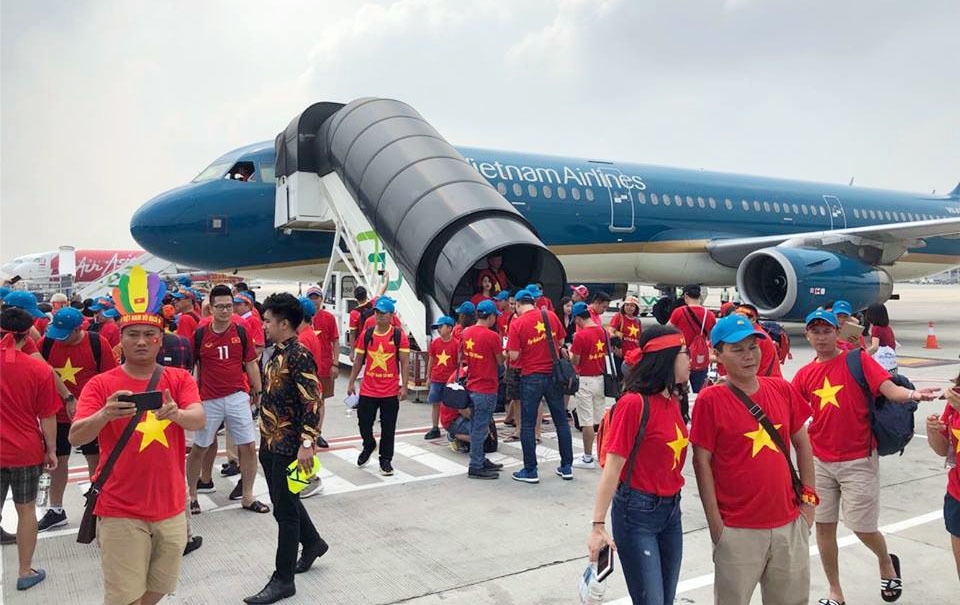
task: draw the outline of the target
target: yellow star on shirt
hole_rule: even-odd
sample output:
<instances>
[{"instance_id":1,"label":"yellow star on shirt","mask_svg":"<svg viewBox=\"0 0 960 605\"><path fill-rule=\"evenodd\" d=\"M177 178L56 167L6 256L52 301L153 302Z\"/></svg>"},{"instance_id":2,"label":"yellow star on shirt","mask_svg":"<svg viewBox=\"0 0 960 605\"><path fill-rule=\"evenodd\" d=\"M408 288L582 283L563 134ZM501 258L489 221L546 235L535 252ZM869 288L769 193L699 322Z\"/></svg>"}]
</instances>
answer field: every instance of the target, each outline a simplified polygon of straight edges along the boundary
<instances>
[{"instance_id":1,"label":"yellow star on shirt","mask_svg":"<svg viewBox=\"0 0 960 605\"><path fill-rule=\"evenodd\" d=\"M639 327L635 326L636 325L632 325L628 327L629 336L636 338L639 333Z\"/></svg>"},{"instance_id":2,"label":"yellow star on shirt","mask_svg":"<svg viewBox=\"0 0 960 605\"><path fill-rule=\"evenodd\" d=\"M384 371L388 371L387 365L387 361L393 357L394 353L390 353L384 352L382 343L379 343L377 351L369 351L369 355L372 361L370 366L370 370L374 370L381 367Z\"/></svg>"},{"instance_id":3,"label":"yellow star on shirt","mask_svg":"<svg viewBox=\"0 0 960 605\"><path fill-rule=\"evenodd\" d=\"M602 341L596 341L595 346L598 352L603 352L604 350L604 342Z\"/></svg>"},{"instance_id":4,"label":"yellow star on shirt","mask_svg":"<svg viewBox=\"0 0 960 605\"><path fill-rule=\"evenodd\" d=\"M744 436L752 440L752 457L756 457L759 452L765 447L769 448L775 452L780 452L771 437L763 427L758 422L758 430L752 432L744 433ZM777 424L773 427L778 430L783 424Z\"/></svg>"},{"instance_id":5,"label":"yellow star on shirt","mask_svg":"<svg viewBox=\"0 0 960 605\"><path fill-rule=\"evenodd\" d=\"M165 428L172 422L169 420L158 420L153 411L147 411L144 420L138 423L135 430L142 433L143 437L138 451L141 452L150 444L155 441L169 448L169 446L165 432Z\"/></svg>"},{"instance_id":6,"label":"yellow star on shirt","mask_svg":"<svg viewBox=\"0 0 960 605\"><path fill-rule=\"evenodd\" d=\"M464 341L465 347L468 350L473 350L475 343L472 339L466 339L468 340Z\"/></svg>"},{"instance_id":7,"label":"yellow star on shirt","mask_svg":"<svg viewBox=\"0 0 960 605\"><path fill-rule=\"evenodd\" d=\"M839 409L840 407L837 397L837 394L845 385L832 385L827 377L824 377L824 384L822 388L813 391L813 394L817 395L820 399L820 409L822 410L828 405L833 405Z\"/></svg>"},{"instance_id":8,"label":"yellow star on shirt","mask_svg":"<svg viewBox=\"0 0 960 605\"><path fill-rule=\"evenodd\" d=\"M75 385L77 384L76 375L84 369L81 367L73 367L69 356L63 367L54 369L64 383L69 382Z\"/></svg>"},{"instance_id":9,"label":"yellow star on shirt","mask_svg":"<svg viewBox=\"0 0 960 605\"><path fill-rule=\"evenodd\" d=\"M451 356L444 351L441 351L436 357L436 362L438 366L446 366L448 361Z\"/></svg>"},{"instance_id":10,"label":"yellow star on shirt","mask_svg":"<svg viewBox=\"0 0 960 605\"><path fill-rule=\"evenodd\" d=\"M960 454L960 429L957 429L951 428L951 431L957 441L955 448L956 453Z\"/></svg>"},{"instance_id":11,"label":"yellow star on shirt","mask_svg":"<svg viewBox=\"0 0 960 605\"><path fill-rule=\"evenodd\" d=\"M676 435L676 439L673 441L665 443L673 451L674 457L673 465L671 469L672 470L676 469L683 451L689 445L689 438L684 437L681 429L679 425L675 425Z\"/></svg>"},{"instance_id":12,"label":"yellow star on shirt","mask_svg":"<svg viewBox=\"0 0 960 605\"><path fill-rule=\"evenodd\" d=\"M544 324L542 321L538 321L535 325L535 329L536 329L538 333L544 333L546 329Z\"/></svg>"}]
</instances>

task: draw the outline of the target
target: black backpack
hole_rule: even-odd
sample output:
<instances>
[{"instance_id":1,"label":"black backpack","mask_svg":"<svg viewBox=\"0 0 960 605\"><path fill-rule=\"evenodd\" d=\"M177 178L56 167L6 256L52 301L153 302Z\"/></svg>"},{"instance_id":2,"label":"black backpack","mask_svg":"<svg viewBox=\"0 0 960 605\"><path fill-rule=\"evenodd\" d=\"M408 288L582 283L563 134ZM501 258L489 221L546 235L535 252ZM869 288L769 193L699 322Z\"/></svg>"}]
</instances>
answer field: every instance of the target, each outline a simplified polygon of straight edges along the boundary
<instances>
[{"instance_id":1,"label":"black backpack","mask_svg":"<svg viewBox=\"0 0 960 605\"><path fill-rule=\"evenodd\" d=\"M87 331L87 336L96 365L97 373L101 372L101 363L102 351L99 333ZM48 361L55 341L54 339L48 337L44 337L41 347L41 353L44 359Z\"/></svg>"},{"instance_id":2,"label":"black backpack","mask_svg":"<svg viewBox=\"0 0 960 605\"><path fill-rule=\"evenodd\" d=\"M915 428L914 413L918 408L916 402L899 403L891 402L882 396L874 398L865 378L862 365L861 349L846 352L846 362L848 370L858 383L868 402L871 429L877 441L877 452L882 456L898 453L902 455L905 448L913 437ZM915 387L904 375L896 374L890 378L894 384L913 390Z\"/></svg>"},{"instance_id":3,"label":"black backpack","mask_svg":"<svg viewBox=\"0 0 960 605\"><path fill-rule=\"evenodd\" d=\"M373 316L374 312L372 301L369 301L361 307L360 306L359 315L358 330L362 330L366 322L369 317Z\"/></svg>"},{"instance_id":4,"label":"black backpack","mask_svg":"<svg viewBox=\"0 0 960 605\"><path fill-rule=\"evenodd\" d=\"M397 375L399 376L400 372L399 359L399 352L401 340L401 334L400 329L393 326L392 341L397 351L394 357L397 369ZM365 366L367 352L372 342L374 330L376 328L372 327L366 330L363 337L364 351L361 363L361 367Z\"/></svg>"}]
</instances>

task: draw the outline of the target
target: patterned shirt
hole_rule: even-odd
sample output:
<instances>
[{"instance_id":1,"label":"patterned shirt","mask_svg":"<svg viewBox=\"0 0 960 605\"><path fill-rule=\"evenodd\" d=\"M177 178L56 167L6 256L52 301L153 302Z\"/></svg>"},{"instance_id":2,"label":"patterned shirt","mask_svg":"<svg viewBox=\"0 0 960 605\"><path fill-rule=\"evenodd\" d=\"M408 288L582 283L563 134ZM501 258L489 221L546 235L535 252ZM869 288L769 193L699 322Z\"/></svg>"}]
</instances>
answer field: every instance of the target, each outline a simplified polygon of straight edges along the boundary
<instances>
[{"instance_id":1,"label":"patterned shirt","mask_svg":"<svg viewBox=\"0 0 960 605\"><path fill-rule=\"evenodd\" d=\"M322 392L316 373L316 365L312 355L294 336L276 345L274 351L264 370L265 381L261 399L260 429L263 442L261 446L276 454L291 456L296 456L302 441L308 439L315 442L319 434L319 419L318 408Z\"/></svg>"}]
</instances>

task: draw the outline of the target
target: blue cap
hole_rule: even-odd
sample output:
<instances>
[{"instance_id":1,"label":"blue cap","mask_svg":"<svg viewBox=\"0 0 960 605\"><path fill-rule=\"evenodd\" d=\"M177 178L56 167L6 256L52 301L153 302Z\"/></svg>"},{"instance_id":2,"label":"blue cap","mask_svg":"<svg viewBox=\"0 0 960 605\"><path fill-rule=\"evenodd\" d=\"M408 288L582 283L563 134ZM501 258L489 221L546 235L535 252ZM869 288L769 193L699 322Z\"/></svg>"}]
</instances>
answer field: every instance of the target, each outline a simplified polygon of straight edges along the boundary
<instances>
[{"instance_id":1,"label":"blue cap","mask_svg":"<svg viewBox=\"0 0 960 605\"><path fill-rule=\"evenodd\" d=\"M101 311L113 308L113 303L111 299L106 297L100 297L95 300L94 304L90 305L89 309L93 311Z\"/></svg>"},{"instance_id":2,"label":"blue cap","mask_svg":"<svg viewBox=\"0 0 960 605\"><path fill-rule=\"evenodd\" d=\"M835 328L839 327L839 322L836 316L833 312L821 309L817 309L808 315L805 319L805 324L808 326L815 321L819 320L829 324Z\"/></svg>"},{"instance_id":3,"label":"blue cap","mask_svg":"<svg viewBox=\"0 0 960 605\"><path fill-rule=\"evenodd\" d=\"M14 290L6 295L3 299L3 303L7 306L20 308L27 312L35 318L47 317L38 307L35 295L28 291L24 290Z\"/></svg>"},{"instance_id":4,"label":"blue cap","mask_svg":"<svg viewBox=\"0 0 960 605\"><path fill-rule=\"evenodd\" d=\"M572 308L571 313L574 317L589 313L589 309L587 304L581 301L573 304Z\"/></svg>"},{"instance_id":5,"label":"blue cap","mask_svg":"<svg viewBox=\"0 0 960 605\"><path fill-rule=\"evenodd\" d=\"M436 329L442 326L446 325L451 327L455 325L455 321L451 316L443 315L432 325L432 329Z\"/></svg>"},{"instance_id":6,"label":"blue cap","mask_svg":"<svg viewBox=\"0 0 960 605\"><path fill-rule=\"evenodd\" d=\"M463 301L455 310L456 314L474 315L476 312L476 307L472 302L468 301Z\"/></svg>"},{"instance_id":7,"label":"blue cap","mask_svg":"<svg viewBox=\"0 0 960 605\"><path fill-rule=\"evenodd\" d=\"M304 315L307 320L312 318L316 315L317 309L314 303L309 297L303 296L298 299L300 303Z\"/></svg>"},{"instance_id":8,"label":"blue cap","mask_svg":"<svg viewBox=\"0 0 960 605\"><path fill-rule=\"evenodd\" d=\"M4 286L5 287L0 287L0 300L1 300L7 296L12 290L11 288Z\"/></svg>"},{"instance_id":9,"label":"blue cap","mask_svg":"<svg viewBox=\"0 0 960 605\"><path fill-rule=\"evenodd\" d=\"M510 296L510 291L508 290L501 290L497 295L495 298L498 301L502 301L507 300Z\"/></svg>"},{"instance_id":10,"label":"blue cap","mask_svg":"<svg viewBox=\"0 0 960 605\"><path fill-rule=\"evenodd\" d=\"M849 315L853 315L853 310L852 306L848 301L844 300L835 301L831 310L834 315L842 314Z\"/></svg>"},{"instance_id":11,"label":"blue cap","mask_svg":"<svg viewBox=\"0 0 960 605\"><path fill-rule=\"evenodd\" d=\"M525 288L518 291L515 295L515 299L520 302L532 302L535 300L535 296L527 289Z\"/></svg>"},{"instance_id":12,"label":"blue cap","mask_svg":"<svg viewBox=\"0 0 960 605\"><path fill-rule=\"evenodd\" d=\"M80 311L71 307L65 307L56 312L46 330L45 335L53 340L62 341L66 339L71 333L82 325L84 318Z\"/></svg>"},{"instance_id":13,"label":"blue cap","mask_svg":"<svg viewBox=\"0 0 960 605\"><path fill-rule=\"evenodd\" d=\"M241 292L232 300L236 304L246 304L254 307L254 299L252 295L248 292Z\"/></svg>"},{"instance_id":14,"label":"blue cap","mask_svg":"<svg viewBox=\"0 0 960 605\"><path fill-rule=\"evenodd\" d=\"M103 317L115 319L119 319L122 315L114 308L108 308L103 313Z\"/></svg>"},{"instance_id":15,"label":"blue cap","mask_svg":"<svg viewBox=\"0 0 960 605\"><path fill-rule=\"evenodd\" d=\"M498 316L502 314L497 308L495 303L490 300L483 300L477 305L476 309L477 315L487 316L492 315Z\"/></svg>"},{"instance_id":16,"label":"blue cap","mask_svg":"<svg viewBox=\"0 0 960 605\"><path fill-rule=\"evenodd\" d=\"M536 298L543 296L543 294L539 286L535 284L529 284L524 288Z\"/></svg>"},{"instance_id":17,"label":"blue cap","mask_svg":"<svg viewBox=\"0 0 960 605\"><path fill-rule=\"evenodd\" d=\"M737 343L751 336L759 338L767 338L766 334L755 329L751 321L740 315L734 314L718 320L711 332L711 342L714 347L721 343Z\"/></svg>"},{"instance_id":18,"label":"blue cap","mask_svg":"<svg viewBox=\"0 0 960 605\"><path fill-rule=\"evenodd\" d=\"M182 285L187 287L192 286L192 281L190 277L185 275L178 278L177 277L177 282Z\"/></svg>"},{"instance_id":19,"label":"blue cap","mask_svg":"<svg viewBox=\"0 0 960 605\"><path fill-rule=\"evenodd\" d=\"M395 312L395 302L392 298L385 296L379 296L374 307L375 311L378 311L382 313L391 313Z\"/></svg>"}]
</instances>

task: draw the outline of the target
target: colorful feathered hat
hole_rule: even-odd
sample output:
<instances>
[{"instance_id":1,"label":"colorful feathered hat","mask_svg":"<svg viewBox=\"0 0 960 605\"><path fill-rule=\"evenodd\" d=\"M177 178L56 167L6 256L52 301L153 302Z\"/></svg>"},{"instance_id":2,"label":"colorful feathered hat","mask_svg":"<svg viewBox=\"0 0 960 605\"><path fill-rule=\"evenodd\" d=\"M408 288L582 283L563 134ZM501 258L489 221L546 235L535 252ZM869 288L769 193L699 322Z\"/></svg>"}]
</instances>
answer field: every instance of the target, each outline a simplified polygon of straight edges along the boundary
<instances>
[{"instance_id":1,"label":"colorful feathered hat","mask_svg":"<svg viewBox=\"0 0 960 605\"><path fill-rule=\"evenodd\" d=\"M166 284L155 274L147 274L141 266L137 265L131 268L129 274L121 276L118 286L113 289L112 296L116 309L121 315L119 322L121 329L130 325L147 325L163 329L164 323L161 311L164 297L167 290Z\"/></svg>"}]
</instances>

